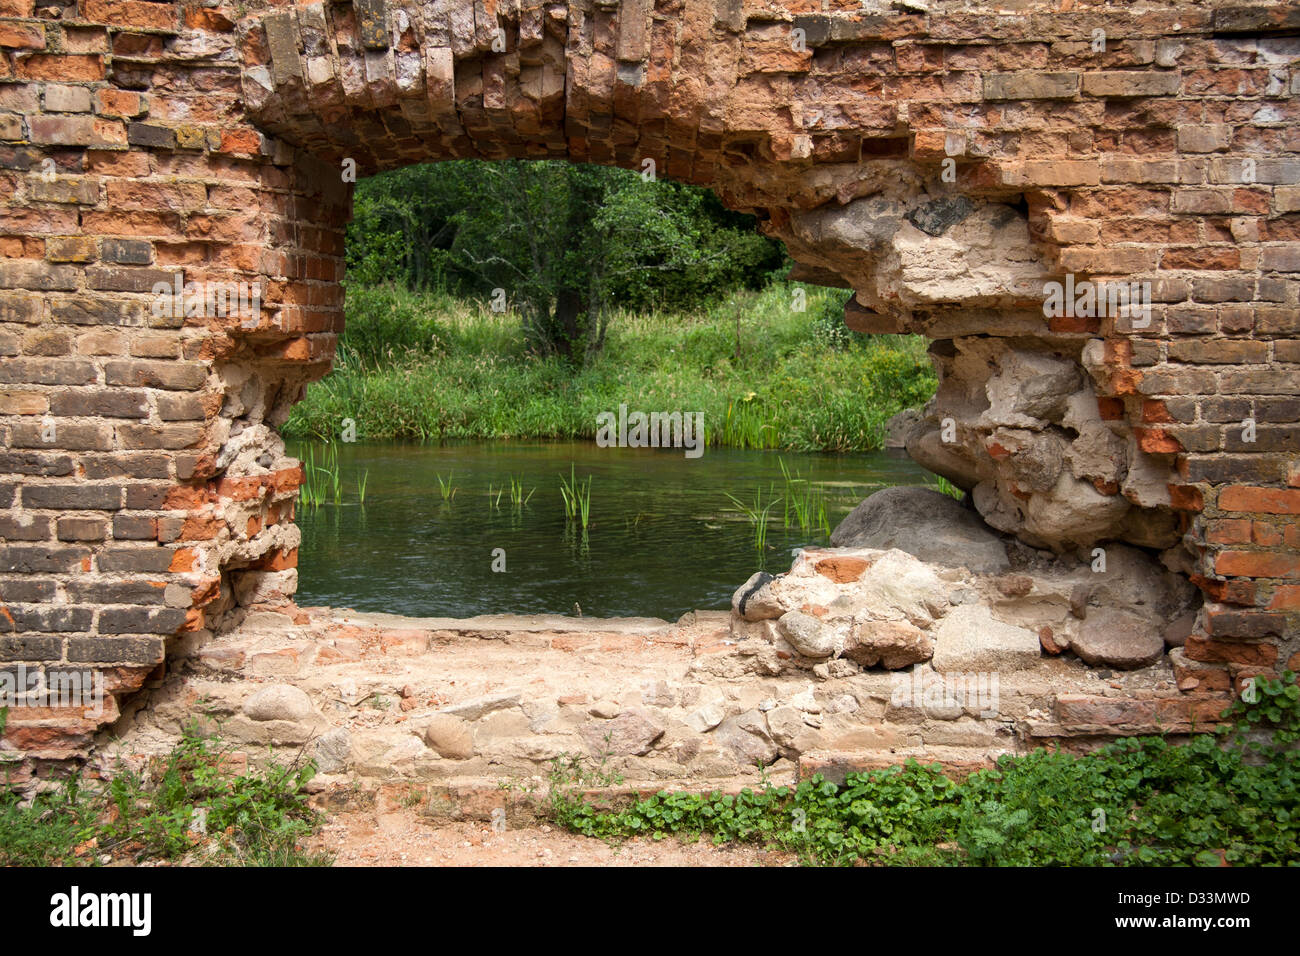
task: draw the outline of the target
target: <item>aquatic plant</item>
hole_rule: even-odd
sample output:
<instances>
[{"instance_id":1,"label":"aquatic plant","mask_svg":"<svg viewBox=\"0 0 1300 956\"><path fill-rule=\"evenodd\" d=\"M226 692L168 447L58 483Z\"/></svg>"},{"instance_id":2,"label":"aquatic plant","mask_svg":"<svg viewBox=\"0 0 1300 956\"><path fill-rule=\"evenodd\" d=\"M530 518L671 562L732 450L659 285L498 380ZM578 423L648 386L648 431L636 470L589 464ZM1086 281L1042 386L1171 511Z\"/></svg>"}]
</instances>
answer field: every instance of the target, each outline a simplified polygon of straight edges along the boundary
<instances>
[{"instance_id":1,"label":"aquatic plant","mask_svg":"<svg viewBox=\"0 0 1300 956\"><path fill-rule=\"evenodd\" d=\"M576 479L576 470L571 462L571 473L568 479L560 474L561 492L566 520L571 522L578 519L584 532L588 529L590 510L590 496L592 479L590 475L580 481Z\"/></svg>"}]
</instances>

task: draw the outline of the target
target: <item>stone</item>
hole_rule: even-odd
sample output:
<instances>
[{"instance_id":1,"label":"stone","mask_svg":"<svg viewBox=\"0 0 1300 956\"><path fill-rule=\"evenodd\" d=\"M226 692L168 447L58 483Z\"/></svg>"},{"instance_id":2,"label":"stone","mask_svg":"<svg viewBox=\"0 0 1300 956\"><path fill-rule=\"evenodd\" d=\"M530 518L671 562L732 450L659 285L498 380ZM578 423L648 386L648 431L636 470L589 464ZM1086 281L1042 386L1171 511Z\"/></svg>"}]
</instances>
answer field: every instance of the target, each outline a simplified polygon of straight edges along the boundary
<instances>
[{"instance_id":1,"label":"stone","mask_svg":"<svg viewBox=\"0 0 1300 956\"><path fill-rule=\"evenodd\" d=\"M251 695L242 706L243 713L252 720L261 721L281 720L299 722L309 718L315 713L310 697L302 690L293 685L269 685Z\"/></svg>"},{"instance_id":2,"label":"stone","mask_svg":"<svg viewBox=\"0 0 1300 956\"><path fill-rule=\"evenodd\" d=\"M725 695L716 687L705 686L701 688L696 702L697 706L685 717L685 723L693 730L700 733L707 732L720 724L726 717Z\"/></svg>"},{"instance_id":3,"label":"stone","mask_svg":"<svg viewBox=\"0 0 1300 956\"><path fill-rule=\"evenodd\" d=\"M733 612L743 620L751 622L780 617L785 610L776 599L768 585L774 580L773 576L765 572L756 572L733 594L732 605Z\"/></svg>"},{"instance_id":4,"label":"stone","mask_svg":"<svg viewBox=\"0 0 1300 956\"><path fill-rule=\"evenodd\" d=\"M474 734L470 723L466 720L448 713L439 713L430 718L422 731L425 744L444 758L458 760L468 759L474 755Z\"/></svg>"},{"instance_id":5,"label":"stone","mask_svg":"<svg viewBox=\"0 0 1300 956\"><path fill-rule=\"evenodd\" d=\"M816 618L799 611L789 611L778 620L778 628L782 636L800 655L815 659L823 659L831 656L836 652L837 637L836 633Z\"/></svg>"},{"instance_id":6,"label":"stone","mask_svg":"<svg viewBox=\"0 0 1300 956\"><path fill-rule=\"evenodd\" d=\"M507 691L473 698L444 708L440 712L469 722L473 722L494 711L520 706L522 695L520 691Z\"/></svg>"},{"instance_id":7,"label":"stone","mask_svg":"<svg viewBox=\"0 0 1300 956\"><path fill-rule=\"evenodd\" d=\"M1169 623L1164 632L1163 639L1166 645L1172 648L1182 648L1195 628L1197 616L1196 612L1190 611L1179 616Z\"/></svg>"},{"instance_id":8,"label":"stone","mask_svg":"<svg viewBox=\"0 0 1300 956\"><path fill-rule=\"evenodd\" d=\"M843 651L843 656L865 667L880 665L892 670L904 667L930 659L933 654L933 642L926 632L905 621L870 621L857 624L850 632Z\"/></svg>"},{"instance_id":9,"label":"stone","mask_svg":"<svg viewBox=\"0 0 1300 956\"><path fill-rule=\"evenodd\" d=\"M345 771L349 767L352 746L351 735L346 728L338 727L324 734L313 743L313 755L317 768L321 774L331 774Z\"/></svg>"},{"instance_id":10,"label":"stone","mask_svg":"<svg viewBox=\"0 0 1300 956\"><path fill-rule=\"evenodd\" d=\"M666 731L643 711L629 710L610 720L594 720L583 725L579 732L591 755L597 757L604 755L615 756L641 756L647 754Z\"/></svg>"},{"instance_id":11,"label":"stone","mask_svg":"<svg viewBox=\"0 0 1300 956\"><path fill-rule=\"evenodd\" d=\"M1125 670L1149 666L1163 655L1165 647L1161 627L1151 620L1125 611L1109 607L1094 608L1070 642L1071 650L1087 663L1094 665L1106 665Z\"/></svg>"},{"instance_id":12,"label":"stone","mask_svg":"<svg viewBox=\"0 0 1300 956\"><path fill-rule=\"evenodd\" d=\"M922 414L919 409L905 409L892 416L886 421L884 446L889 449L905 449L907 435L922 419Z\"/></svg>"},{"instance_id":13,"label":"stone","mask_svg":"<svg viewBox=\"0 0 1300 956\"><path fill-rule=\"evenodd\" d=\"M941 673L991 671L1014 671L1035 665L1041 657L1040 640L1034 632L996 620L984 605L963 605L952 610L939 624L934 634L935 648L931 663L935 670Z\"/></svg>"},{"instance_id":14,"label":"stone","mask_svg":"<svg viewBox=\"0 0 1300 956\"><path fill-rule=\"evenodd\" d=\"M951 567L964 566L976 573L1000 573L1010 568L1005 548L999 535L982 522L979 516L948 496L929 489L917 487L893 487L876 492L856 507L833 531L830 539L833 546L899 549L923 561Z\"/></svg>"},{"instance_id":15,"label":"stone","mask_svg":"<svg viewBox=\"0 0 1300 956\"><path fill-rule=\"evenodd\" d=\"M859 329L927 336L940 387L902 439L914 460L957 485L990 528L1061 557L1121 543L1170 555L1169 566L1242 605L1290 598L1276 583L1300 576L1294 545L1262 525L1244 548L1206 540L1229 514L1233 494L1296 488L1294 395L1300 390L1294 216L1300 205L1294 134L1296 5L1249 2L1116 4L1015 0L655 4L639 0L557 3L343 4L336 24L320 4L43 3L9 2L0 94L0 167L10 191L0 266L0 509L19 541L0 530L5 599L32 628L5 636L6 653L16 659L151 666L163 658L163 636L100 633L137 619L156 629L179 618L126 613L115 589L148 579L185 615L178 637L235 623L256 605L289 606L297 584L293 505L303 473L277 433L294 403L333 363L345 311L340 257L353 204L348 175L467 156L560 159L631 167L652 155L666 176L712 188L729 208L761 212L764 233L783 242L806 280L852 289L844 317ZM865 621L902 620L927 632L949 611L921 586L890 586L877 562L857 585L799 573L736 617L732 633L767 647L745 659L770 669L788 645L774 624L788 610L809 612L840 634ZM1101 584L1067 621L1061 589L1040 575L1031 594L992 600L1001 615L1071 633L1105 606L1167 624L1197 610L1189 581L1114 602L1124 586ZM209 274L265 286L266 301L249 326L226 315L155 314L154 279L205 281ZM1116 276L1150 288L1151 314L1052 310L1052 285ZM1213 650L1219 657L1292 652L1297 621L1283 612L1265 639ZM81 758L96 734L49 724L6 736L76 750ZM943 582L969 606L989 602L988 587L973 580ZM1092 29L1117 42L1101 57L1086 49ZM812 672L829 678L853 662L823 657ZM70 584L102 587L69 607ZM48 409L60 427L46 445L40 418ZM59 581L27 602L9 592ZM1237 424L1258 418L1258 440L1246 442ZM1199 645L1181 623L1167 641ZM172 585L209 599L184 604ZM790 49L793 27L809 49Z\"/></svg>"},{"instance_id":16,"label":"stone","mask_svg":"<svg viewBox=\"0 0 1300 956\"><path fill-rule=\"evenodd\" d=\"M1037 630L1041 647L1048 655L1057 656L1069 649L1069 641L1065 636L1058 637L1052 626L1044 625Z\"/></svg>"},{"instance_id":17,"label":"stone","mask_svg":"<svg viewBox=\"0 0 1300 956\"><path fill-rule=\"evenodd\" d=\"M743 766L770 765L779 755L778 747L768 731L765 716L756 709L726 720L709 734L716 743L730 751Z\"/></svg>"}]
</instances>

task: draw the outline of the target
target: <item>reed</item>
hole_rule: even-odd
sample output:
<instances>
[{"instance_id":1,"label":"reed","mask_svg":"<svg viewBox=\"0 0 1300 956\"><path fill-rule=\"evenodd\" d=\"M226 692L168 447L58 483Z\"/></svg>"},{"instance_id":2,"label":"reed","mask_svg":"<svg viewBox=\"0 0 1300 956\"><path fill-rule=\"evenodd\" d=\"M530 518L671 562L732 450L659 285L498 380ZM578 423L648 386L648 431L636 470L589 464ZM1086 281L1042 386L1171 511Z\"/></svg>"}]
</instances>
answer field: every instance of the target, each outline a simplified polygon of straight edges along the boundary
<instances>
[{"instance_id":1,"label":"reed","mask_svg":"<svg viewBox=\"0 0 1300 956\"><path fill-rule=\"evenodd\" d=\"M561 473L560 478L562 496L566 521L579 521L584 532L588 529L590 510L590 497L592 476L588 476L583 480L577 480L575 469L571 462L571 475L566 479Z\"/></svg>"},{"instance_id":2,"label":"reed","mask_svg":"<svg viewBox=\"0 0 1300 956\"><path fill-rule=\"evenodd\" d=\"M449 472L445 480L439 473L435 475L438 482L441 497L444 503L450 503L454 498L459 488L454 484L454 470Z\"/></svg>"},{"instance_id":3,"label":"reed","mask_svg":"<svg viewBox=\"0 0 1300 956\"><path fill-rule=\"evenodd\" d=\"M315 446L307 446L307 457L303 461L304 480L300 488L299 500L305 506L314 510L331 500L336 504L342 503L342 486L336 445L331 443L324 446L319 462L316 456Z\"/></svg>"},{"instance_id":4,"label":"reed","mask_svg":"<svg viewBox=\"0 0 1300 956\"><path fill-rule=\"evenodd\" d=\"M522 475L518 478L511 476L509 479L509 491L510 501L513 508L519 509L527 505L536 490L535 487L525 492Z\"/></svg>"},{"instance_id":5,"label":"reed","mask_svg":"<svg viewBox=\"0 0 1300 956\"><path fill-rule=\"evenodd\" d=\"M729 500L735 505L735 510L744 515L753 526L755 548L760 552L766 549L768 526L771 519L771 514L775 507L783 500L779 497L775 497L765 505L762 500L762 491L760 487L756 491L753 505L748 505L730 493L724 493Z\"/></svg>"},{"instance_id":6,"label":"reed","mask_svg":"<svg viewBox=\"0 0 1300 956\"><path fill-rule=\"evenodd\" d=\"M785 504L783 522L784 527L790 528L792 515L801 532L806 534L816 531L829 536L831 529L824 492L815 488L810 480L803 478L798 471L792 473L782 458L777 459L783 476L785 493L783 497Z\"/></svg>"}]
</instances>

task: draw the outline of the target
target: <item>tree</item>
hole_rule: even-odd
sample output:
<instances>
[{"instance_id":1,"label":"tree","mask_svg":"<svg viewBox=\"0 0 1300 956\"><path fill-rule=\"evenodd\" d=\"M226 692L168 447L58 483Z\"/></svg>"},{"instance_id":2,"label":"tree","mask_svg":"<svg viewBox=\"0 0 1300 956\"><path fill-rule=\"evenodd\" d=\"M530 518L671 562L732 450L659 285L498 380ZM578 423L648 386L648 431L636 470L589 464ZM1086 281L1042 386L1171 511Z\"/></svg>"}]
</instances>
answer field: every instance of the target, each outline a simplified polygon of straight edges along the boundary
<instances>
[{"instance_id":1,"label":"tree","mask_svg":"<svg viewBox=\"0 0 1300 956\"><path fill-rule=\"evenodd\" d=\"M648 182L628 171L554 161L466 162L403 170L374 180L376 185L358 189L354 225L349 234L349 266L362 282L396 278L418 288L440 285L450 291L482 297L507 296L523 314L526 335L533 348L583 365L603 347L612 307L698 304L705 298L757 280L781 261L780 246L755 233L752 220L726 211L709 192L669 182Z\"/></svg>"}]
</instances>

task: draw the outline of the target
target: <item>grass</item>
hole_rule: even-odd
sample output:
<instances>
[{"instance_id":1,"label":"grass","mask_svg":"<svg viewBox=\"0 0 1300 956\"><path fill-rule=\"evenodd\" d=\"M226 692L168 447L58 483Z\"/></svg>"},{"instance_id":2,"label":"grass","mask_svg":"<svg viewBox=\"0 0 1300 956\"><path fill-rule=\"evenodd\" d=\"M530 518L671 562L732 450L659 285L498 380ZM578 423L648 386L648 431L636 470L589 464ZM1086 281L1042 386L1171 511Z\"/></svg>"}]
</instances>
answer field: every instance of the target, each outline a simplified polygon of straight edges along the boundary
<instances>
[{"instance_id":1,"label":"grass","mask_svg":"<svg viewBox=\"0 0 1300 956\"><path fill-rule=\"evenodd\" d=\"M299 495L300 501L306 508L316 509L329 501L338 504L342 498L342 486L337 447L333 442L323 445L320 461L317 460L314 446L308 448L307 458L303 460L304 478Z\"/></svg>"},{"instance_id":2,"label":"grass","mask_svg":"<svg viewBox=\"0 0 1300 956\"><path fill-rule=\"evenodd\" d=\"M934 482L926 485L928 487L952 498L960 502L964 500L965 496L965 492L953 484L948 480L941 476L935 476Z\"/></svg>"},{"instance_id":3,"label":"grass","mask_svg":"<svg viewBox=\"0 0 1300 956\"><path fill-rule=\"evenodd\" d=\"M752 843L790 852L806 863L820 865L1155 866L1296 865L1300 855L1300 688L1289 670L1276 679L1258 681L1258 701L1238 701L1228 710L1229 725L1176 746L1159 737L1123 738L1085 755L1039 750L1023 756L1008 756L958 782L943 774L938 765L924 766L912 761L886 769L847 774L843 785L816 776L791 787L766 785L734 795L661 792L619 810L584 792L601 783L601 774L563 759L553 763L550 806L555 820L575 832L612 841L635 837L698 839L706 834L715 843Z\"/></svg>"},{"instance_id":4,"label":"grass","mask_svg":"<svg viewBox=\"0 0 1300 956\"><path fill-rule=\"evenodd\" d=\"M784 520L784 528L790 528L792 514L802 533L820 532L829 538L831 527L824 494L820 489L816 489L808 479L804 479L797 470L792 474L782 459L778 458L778 463L782 472L785 488L785 493L782 499L785 503Z\"/></svg>"},{"instance_id":5,"label":"grass","mask_svg":"<svg viewBox=\"0 0 1300 956\"><path fill-rule=\"evenodd\" d=\"M579 521L584 534L588 529L590 510L590 498L592 477L588 476L583 480L577 480L573 465L571 463L571 473L568 479L560 474L561 492L566 522Z\"/></svg>"},{"instance_id":6,"label":"grass","mask_svg":"<svg viewBox=\"0 0 1300 956\"><path fill-rule=\"evenodd\" d=\"M39 791L27 802L14 790L0 788L0 866L98 865L105 854L114 862L164 861L191 864L270 866L328 866L331 857L305 851L301 843L319 826L319 815L308 806L304 788L316 771L313 764L301 758L235 773L228 748L217 738L190 727L174 750L139 773L122 770L106 784L97 781L91 784L74 775L55 788Z\"/></svg>"},{"instance_id":7,"label":"grass","mask_svg":"<svg viewBox=\"0 0 1300 956\"><path fill-rule=\"evenodd\" d=\"M737 293L687 314L617 314L612 320L605 350L585 369L576 371L526 352L519 316L436 293L419 294L392 287L349 288L346 325L333 373L310 386L283 429L290 438L331 440L341 419L353 417L362 440L529 439L594 439L597 415L627 401L634 410L703 412L708 444L748 448L849 451L882 447L886 420L899 410L924 403L937 384L921 337L840 335L835 330L845 293L808 286L807 311L791 312L790 286L776 282L763 291Z\"/></svg>"},{"instance_id":8,"label":"grass","mask_svg":"<svg viewBox=\"0 0 1300 956\"><path fill-rule=\"evenodd\" d=\"M762 488L755 490L754 504L746 505L742 500L729 493L724 493L734 506L735 510L752 524L755 549L761 552L765 550L769 523L775 506L781 502L781 497L774 497L764 504Z\"/></svg>"},{"instance_id":9,"label":"grass","mask_svg":"<svg viewBox=\"0 0 1300 956\"><path fill-rule=\"evenodd\" d=\"M443 502L450 503L454 498L459 488L454 483L454 471L450 471L445 479L439 474L435 475L438 482L440 494Z\"/></svg>"},{"instance_id":10,"label":"grass","mask_svg":"<svg viewBox=\"0 0 1300 956\"><path fill-rule=\"evenodd\" d=\"M526 491L525 489L522 476L518 478L511 476L509 480L509 492L512 508L517 510L526 506L536 491L535 487Z\"/></svg>"}]
</instances>

